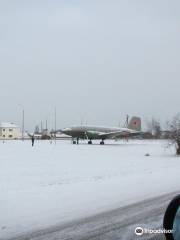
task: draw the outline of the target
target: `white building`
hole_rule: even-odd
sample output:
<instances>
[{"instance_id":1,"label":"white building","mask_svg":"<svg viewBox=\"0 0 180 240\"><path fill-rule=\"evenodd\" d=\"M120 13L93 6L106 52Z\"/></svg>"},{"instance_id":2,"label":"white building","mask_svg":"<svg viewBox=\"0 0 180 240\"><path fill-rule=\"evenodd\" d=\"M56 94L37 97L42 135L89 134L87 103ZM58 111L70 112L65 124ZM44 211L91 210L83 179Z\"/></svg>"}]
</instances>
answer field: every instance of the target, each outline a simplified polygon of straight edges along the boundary
<instances>
[{"instance_id":1,"label":"white building","mask_svg":"<svg viewBox=\"0 0 180 240\"><path fill-rule=\"evenodd\" d=\"M3 139L16 139L20 138L22 134L21 131L20 127L16 125L13 123L7 123L3 122L5 123L0 123L0 138Z\"/></svg>"}]
</instances>

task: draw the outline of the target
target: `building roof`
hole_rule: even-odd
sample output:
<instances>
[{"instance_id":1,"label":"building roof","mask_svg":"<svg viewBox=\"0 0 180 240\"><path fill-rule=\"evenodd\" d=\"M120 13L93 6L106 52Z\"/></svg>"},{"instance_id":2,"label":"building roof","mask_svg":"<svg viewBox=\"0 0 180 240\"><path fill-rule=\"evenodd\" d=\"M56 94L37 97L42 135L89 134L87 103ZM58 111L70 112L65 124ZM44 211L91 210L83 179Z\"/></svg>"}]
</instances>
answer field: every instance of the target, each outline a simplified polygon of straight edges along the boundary
<instances>
[{"instance_id":1,"label":"building roof","mask_svg":"<svg viewBox=\"0 0 180 240\"><path fill-rule=\"evenodd\" d=\"M19 126L13 123L5 122L1 122L0 124L0 128L21 128Z\"/></svg>"}]
</instances>

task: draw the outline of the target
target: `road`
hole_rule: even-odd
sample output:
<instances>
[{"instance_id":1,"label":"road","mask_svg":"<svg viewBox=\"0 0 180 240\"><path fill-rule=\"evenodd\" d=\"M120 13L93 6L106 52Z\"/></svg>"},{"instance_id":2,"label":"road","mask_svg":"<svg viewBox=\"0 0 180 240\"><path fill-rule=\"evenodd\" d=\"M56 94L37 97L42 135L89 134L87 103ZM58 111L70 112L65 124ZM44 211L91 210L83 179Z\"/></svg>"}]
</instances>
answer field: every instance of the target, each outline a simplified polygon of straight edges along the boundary
<instances>
[{"instance_id":1,"label":"road","mask_svg":"<svg viewBox=\"0 0 180 240\"><path fill-rule=\"evenodd\" d=\"M145 235L140 237L136 236L134 232L136 227L140 227L150 229L161 229L162 227L163 216L166 208L169 202L174 196L178 194L177 192L172 192L174 193L164 195L154 198L153 198L124 207L119 208L112 211L107 212L103 213L66 224L64 225L51 227L51 228L29 233L9 239L7 240L140 240L147 240L151 239L158 240L164 240L164 237L161 235Z\"/></svg>"}]
</instances>

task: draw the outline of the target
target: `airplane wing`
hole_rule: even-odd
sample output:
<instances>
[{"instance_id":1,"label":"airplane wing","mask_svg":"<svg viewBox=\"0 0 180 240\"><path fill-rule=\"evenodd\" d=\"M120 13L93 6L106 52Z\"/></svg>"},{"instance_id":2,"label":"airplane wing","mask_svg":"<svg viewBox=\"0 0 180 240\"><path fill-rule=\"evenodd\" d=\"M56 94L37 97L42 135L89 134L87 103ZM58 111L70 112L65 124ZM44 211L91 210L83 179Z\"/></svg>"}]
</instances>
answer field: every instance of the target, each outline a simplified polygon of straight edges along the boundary
<instances>
[{"instance_id":1,"label":"airplane wing","mask_svg":"<svg viewBox=\"0 0 180 240\"><path fill-rule=\"evenodd\" d=\"M114 132L106 133L99 134L99 137L101 137L105 139L108 138L114 139L117 138L128 137L133 136L137 136L141 134L141 132L137 131L128 130L124 130L122 131L118 131Z\"/></svg>"},{"instance_id":2,"label":"airplane wing","mask_svg":"<svg viewBox=\"0 0 180 240\"><path fill-rule=\"evenodd\" d=\"M27 135L30 137L34 136L32 135L34 134L30 134L30 133L26 131Z\"/></svg>"},{"instance_id":3,"label":"airplane wing","mask_svg":"<svg viewBox=\"0 0 180 240\"><path fill-rule=\"evenodd\" d=\"M86 131L85 134L85 136L87 139L93 137L93 138L98 137L104 134L103 132L95 131Z\"/></svg>"},{"instance_id":4,"label":"airplane wing","mask_svg":"<svg viewBox=\"0 0 180 240\"><path fill-rule=\"evenodd\" d=\"M31 138L34 136L35 139L40 139L42 135L40 134L33 134L35 133L32 134L26 131L27 135Z\"/></svg>"}]
</instances>

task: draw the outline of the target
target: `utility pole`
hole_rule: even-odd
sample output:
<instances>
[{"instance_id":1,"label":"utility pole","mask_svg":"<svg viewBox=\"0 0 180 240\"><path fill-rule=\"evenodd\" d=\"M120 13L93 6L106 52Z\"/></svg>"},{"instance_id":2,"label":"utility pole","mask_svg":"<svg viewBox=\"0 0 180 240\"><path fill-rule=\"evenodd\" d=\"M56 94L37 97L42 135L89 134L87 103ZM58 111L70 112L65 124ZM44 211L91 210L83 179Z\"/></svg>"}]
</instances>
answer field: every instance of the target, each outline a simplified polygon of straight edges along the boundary
<instances>
[{"instance_id":1,"label":"utility pole","mask_svg":"<svg viewBox=\"0 0 180 240\"><path fill-rule=\"evenodd\" d=\"M21 129L22 127L21 131L22 129L22 137L21 135L22 141L24 141L24 137L25 123L25 115L24 106L22 104L18 104L18 105L22 110L22 124Z\"/></svg>"},{"instance_id":2,"label":"utility pole","mask_svg":"<svg viewBox=\"0 0 180 240\"><path fill-rule=\"evenodd\" d=\"M41 120L41 134L43 131L43 124Z\"/></svg>"},{"instance_id":3,"label":"utility pole","mask_svg":"<svg viewBox=\"0 0 180 240\"><path fill-rule=\"evenodd\" d=\"M47 119L46 120L46 132L48 130L48 126Z\"/></svg>"},{"instance_id":4,"label":"utility pole","mask_svg":"<svg viewBox=\"0 0 180 240\"><path fill-rule=\"evenodd\" d=\"M129 115L127 113L126 119L126 123L128 128L129 120Z\"/></svg>"},{"instance_id":5,"label":"utility pole","mask_svg":"<svg viewBox=\"0 0 180 240\"><path fill-rule=\"evenodd\" d=\"M25 118L24 109L23 107L22 114L22 141L24 141L24 126Z\"/></svg>"},{"instance_id":6,"label":"utility pole","mask_svg":"<svg viewBox=\"0 0 180 240\"><path fill-rule=\"evenodd\" d=\"M124 122L124 127L127 128L129 123L129 115L127 113L125 123Z\"/></svg>"},{"instance_id":7,"label":"utility pole","mask_svg":"<svg viewBox=\"0 0 180 240\"><path fill-rule=\"evenodd\" d=\"M55 120L54 124L55 124L54 128L55 126L55 136L54 134L55 140L55 145L56 143L56 135L57 121L57 115L56 108L55 106L54 116Z\"/></svg>"}]
</instances>

